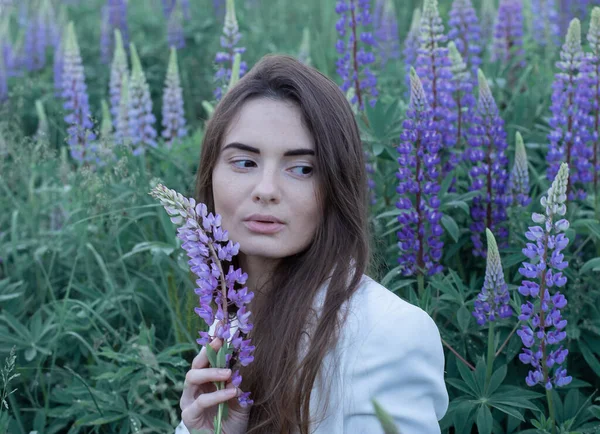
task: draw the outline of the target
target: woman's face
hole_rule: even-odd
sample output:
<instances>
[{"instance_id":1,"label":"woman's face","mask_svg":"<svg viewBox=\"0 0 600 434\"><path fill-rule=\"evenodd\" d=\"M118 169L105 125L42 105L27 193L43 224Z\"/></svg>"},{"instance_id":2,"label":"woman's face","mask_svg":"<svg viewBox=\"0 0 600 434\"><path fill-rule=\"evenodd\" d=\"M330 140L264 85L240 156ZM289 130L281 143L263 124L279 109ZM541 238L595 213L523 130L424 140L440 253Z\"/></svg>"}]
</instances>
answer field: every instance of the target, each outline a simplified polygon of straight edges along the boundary
<instances>
[{"instance_id":1,"label":"woman's face","mask_svg":"<svg viewBox=\"0 0 600 434\"><path fill-rule=\"evenodd\" d=\"M261 98L246 101L226 132L212 176L215 211L222 216L222 225L229 233L229 238L235 242L239 242L241 251L244 255L269 259L283 258L302 251L311 243L320 220L320 213L316 196L317 182L315 170L315 147L310 133L302 123L300 110L294 103ZM282 223L264 223L270 216Z\"/></svg>"}]
</instances>

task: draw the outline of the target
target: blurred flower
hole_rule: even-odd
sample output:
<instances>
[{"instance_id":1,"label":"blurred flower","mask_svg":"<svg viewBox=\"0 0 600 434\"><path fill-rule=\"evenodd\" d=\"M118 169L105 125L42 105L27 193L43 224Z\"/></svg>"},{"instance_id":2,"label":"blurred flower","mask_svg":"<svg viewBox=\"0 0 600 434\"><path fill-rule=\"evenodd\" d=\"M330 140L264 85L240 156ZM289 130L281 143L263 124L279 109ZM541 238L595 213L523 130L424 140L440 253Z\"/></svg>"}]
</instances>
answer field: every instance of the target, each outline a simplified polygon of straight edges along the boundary
<instances>
[{"instance_id":1,"label":"blurred flower","mask_svg":"<svg viewBox=\"0 0 600 434\"><path fill-rule=\"evenodd\" d=\"M129 138L133 145L137 145L133 150L133 155L139 155L145 152L146 146L158 147L155 139L157 134L154 125L156 119L152 112L152 100L150 96L150 91L134 44L130 43L130 48L132 65L132 69L129 84Z\"/></svg>"},{"instance_id":2,"label":"blurred flower","mask_svg":"<svg viewBox=\"0 0 600 434\"><path fill-rule=\"evenodd\" d=\"M169 47L174 47L177 49L181 49L185 47L185 41L183 29L183 14L180 2L176 1L175 4L168 17L167 24L167 39Z\"/></svg>"},{"instance_id":3,"label":"blurred flower","mask_svg":"<svg viewBox=\"0 0 600 434\"><path fill-rule=\"evenodd\" d=\"M528 206L531 201L529 194L529 183L528 162L527 155L521 134L517 130L516 134L515 155L513 167L509 177L509 188L513 198L512 203L516 206L520 206L524 207Z\"/></svg>"},{"instance_id":4,"label":"blurred flower","mask_svg":"<svg viewBox=\"0 0 600 434\"><path fill-rule=\"evenodd\" d=\"M167 147L170 148L173 140L177 137L182 137L186 135L187 131L185 125L184 104L177 62L177 55L174 46L171 51L163 96L162 113L162 122L163 128L162 135L166 140Z\"/></svg>"},{"instance_id":5,"label":"blurred flower","mask_svg":"<svg viewBox=\"0 0 600 434\"><path fill-rule=\"evenodd\" d=\"M372 50L367 51L364 47L374 47L375 41L371 29L372 19L369 9L369 0L338 0L335 7L336 13L340 16L336 24L336 28L339 37L336 44L336 50L339 56L336 62L336 71L342 77L343 82L340 88L346 95L350 88L354 89L354 94L350 101L352 105L356 104L359 110L364 110L364 104L367 99L370 106L374 108L378 94L376 87L377 80L368 65L375 63L375 55Z\"/></svg>"},{"instance_id":6,"label":"blurred flower","mask_svg":"<svg viewBox=\"0 0 600 434\"><path fill-rule=\"evenodd\" d=\"M115 47L114 32L117 28L120 32L125 46L129 43L129 36L127 18L127 0L106 0L106 3L102 10L101 58L103 63L108 63L113 56L113 48Z\"/></svg>"},{"instance_id":7,"label":"blurred flower","mask_svg":"<svg viewBox=\"0 0 600 434\"><path fill-rule=\"evenodd\" d=\"M7 80L8 78L8 74L5 66L4 57L0 54L0 104L8 99L8 84Z\"/></svg>"},{"instance_id":8,"label":"blurred flower","mask_svg":"<svg viewBox=\"0 0 600 434\"><path fill-rule=\"evenodd\" d=\"M62 92L62 88L64 63L64 48L63 50L64 43L62 37L58 44L56 48L54 53L53 66L53 74L54 82L55 96L60 96Z\"/></svg>"},{"instance_id":9,"label":"blurred flower","mask_svg":"<svg viewBox=\"0 0 600 434\"><path fill-rule=\"evenodd\" d=\"M478 325L483 326L487 322L493 322L500 318L509 318L513 313L509 304L510 298L507 285L504 279L504 274L497 244L492 232L486 228L487 246L487 261L484 284L474 303L474 309L473 316L476 318Z\"/></svg>"},{"instance_id":10,"label":"blurred flower","mask_svg":"<svg viewBox=\"0 0 600 434\"><path fill-rule=\"evenodd\" d=\"M454 42L459 52L474 77L481 63L481 48L482 40L481 31L476 13L473 7L471 0L454 0L450 12L448 39Z\"/></svg>"},{"instance_id":11,"label":"blurred flower","mask_svg":"<svg viewBox=\"0 0 600 434\"><path fill-rule=\"evenodd\" d=\"M299 48L297 57L299 61L305 64L310 66L312 62L311 63L310 50L310 30L308 27L304 27L303 32L302 40Z\"/></svg>"},{"instance_id":12,"label":"blurred flower","mask_svg":"<svg viewBox=\"0 0 600 434\"><path fill-rule=\"evenodd\" d=\"M487 44L493 36L494 24L496 20L497 11L495 7L494 0L482 0L481 5L481 21L480 19L481 26L480 26L482 37L482 44Z\"/></svg>"},{"instance_id":13,"label":"blurred flower","mask_svg":"<svg viewBox=\"0 0 600 434\"><path fill-rule=\"evenodd\" d=\"M64 118L68 125L68 140L71 156L79 162L97 162L95 154L96 146L93 142L96 138L92 131L93 124L90 118L90 112L83 65L73 23L69 22L67 30L64 45L63 91L61 96L65 99L64 108L69 114Z\"/></svg>"},{"instance_id":14,"label":"blurred flower","mask_svg":"<svg viewBox=\"0 0 600 434\"><path fill-rule=\"evenodd\" d=\"M376 0L375 9L373 19L373 25L375 40L375 50L376 56L380 61L382 70L390 59L400 59L400 49L397 18L393 0Z\"/></svg>"},{"instance_id":15,"label":"blurred flower","mask_svg":"<svg viewBox=\"0 0 600 434\"><path fill-rule=\"evenodd\" d=\"M232 380L237 388L241 384L242 378L238 369L234 370L237 360L243 366L248 366L255 358L251 355L255 349L245 337L254 328L249 319L251 312L246 309L255 295L245 286L236 290L236 283L244 286L249 276L240 269L235 270L230 264L227 274L224 273L222 261L230 262L239 252L239 244L228 240L228 232L221 227L221 216L209 213L205 204L195 202L194 198L187 198L159 183L149 194L158 199L171 217L173 224L180 225L177 237L183 242L182 246L189 258L190 270L197 276L195 293L199 296L200 306L195 308L195 312L210 326L218 319L214 337L207 332L199 332L198 344L207 346L215 337L228 341L233 350L232 354L227 354L225 367L232 367ZM231 325L228 310L231 306L236 308L237 330L231 336ZM249 398L249 391L238 398L239 403L244 407L253 403ZM216 312L211 305L215 302Z\"/></svg>"},{"instance_id":16,"label":"blurred flower","mask_svg":"<svg viewBox=\"0 0 600 434\"><path fill-rule=\"evenodd\" d=\"M130 133L129 116L130 110L129 103L130 105L129 88L129 76L123 75L120 87L121 95L118 108L118 113L115 124L116 133L115 133L116 143L129 147L130 143Z\"/></svg>"},{"instance_id":17,"label":"blurred flower","mask_svg":"<svg viewBox=\"0 0 600 434\"><path fill-rule=\"evenodd\" d=\"M544 46L549 44L556 45L560 45L560 35L559 16L556 4L556 0L531 0L531 9L533 20L532 37L538 44Z\"/></svg>"},{"instance_id":18,"label":"blurred flower","mask_svg":"<svg viewBox=\"0 0 600 434\"><path fill-rule=\"evenodd\" d=\"M121 89L123 78L124 77L129 75L129 71L126 52L125 51L120 31L116 28L114 37L115 43L115 48L111 68L109 85L110 103L110 111L115 125L118 123L117 118L119 114L119 109L121 98Z\"/></svg>"},{"instance_id":19,"label":"blurred flower","mask_svg":"<svg viewBox=\"0 0 600 434\"><path fill-rule=\"evenodd\" d=\"M457 162L452 153L452 149L456 143L456 132L454 131L455 113L454 101L452 97L453 89L451 66L451 62L448 55L448 49L442 46L448 40L444 33L444 27L439 14L437 0L425 0L420 25L420 45L416 62L416 70L422 82L428 101L433 113L434 128L438 131L441 137L440 162L439 176L443 178L451 171Z\"/></svg>"},{"instance_id":20,"label":"blurred flower","mask_svg":"<svg viewBox=\"0 0 600 434\"><path fill-rule=\"evenodd\" d=\"M579 20L575 18L571 22L567 35L560 54L560 61L555 64L560 71L555 74L555 79L552 86L552 103L550 108L552 115L549 124L552 130L548 137L550 144L546 159L548 163L547 176L549 180L554 179L558 171L560 163L564 161L571 167L575 168L569 179L569 184L567 188L567 196L571 200L577 197L583 199L586 193L581 189L576 192L572 185L577 182L587 182L591 180L590 165L585 155L586 127L585 129L586 120L584 114L577 108L577 103L580 98L576 91L582 87L577 85L580 79L578 74L583 56L581 45L581 33Z\"/></svg>"},{"instance_id":21,"label":"blurred flower","mask_svg":"<svg viewBox=\"0 0 600 434\"><path fill-rule=\"evenodd\" d=\"M231 70L236 52L243 55L245 48L236 46L241 38L235 13L235 7L234 0L227 0L226 5L226 11L223 30L223 35L220 40L221 47L227 51L216 53L215 63L220 66L215 75L216 88L213 94L218 102L227 89L229 81L231 77ZM245 61L240 62L240 77L244 75L247 70L247 65Z\"/></svg>"},{"instance_id":22,"label":"blurred flower","mask_svg":"<svg viewBox=\"0 0 600 434\"><path fill-rule=\"evenodd\" d=\"M562 233L568 229L570 223L565 219L557 220L566 214L566 192L570 168L563 162L546 196L542 197L541 204L545 209L545 214L533 213L532 220L540 226L531 226L525 234L526 238L534 243L528 243L523 252L531 262L523 262L519 271L525 278L518 290L521 295L534 299L522 305L519 320L528 322L517 332L525 346L518 358L525 364L530 364L533 369L529 371L526 381L528 387L540 383L548 390L569 384L572 380L562 365L568 353L567 349L558 344L566 338L565 328L568 322L561 317L561 309L567 305L567 299L557 290L552 296L548 290L553 287L562 288L568 280L562 271L568 266L561 251L568 245L569 239Z\"/></svg>"},{"instance_id":23,"label":"blurred flower","mask_svg":"<svg viewBox=\"0 0 600 434\"><path fill-rule=\"evenodd\" d=\"M498 10L494 27L494 41L492 53L492 61L500 60L503 65L524 66L523 31L523 9L521 0L500 0L500 4Z\"/></svg>"},{"instance_id":24,"label":"blurred flower","mask_svg":"<svg viewBox=\"0 0 600 434\"><path fill-rule=\"evenodd\" d=\"M113 129L113 125L109 108L108 104L104 98L101 102L102 112L101 135L102 139L106 140L112 136Z\"/></svg>"},{"instance_id":25,"label":"blurred flower","mask_svg":"<svg viewBox=\"0 0 600 434\"><path fill-rule=\"evenodd\" d=\"M475 256L486 256L481 238L486 228L497 234L502 246L509 233L503 223L507 220L506 207L509 203L510 197L507 193L508 172L507 172L508 160L505 153L507 147L506 134L503 120L500 116L494 99L483 72L479 69L478 73L479 89L479 98L477 112L473 119L474 127L472 131L476 136L470 139L469 155L472 161L477 163L469 171L472 181L470 191L479 191L480 194L474 197L471 209L472 224L470 225L471 237L474 245L473 252Z\"/></svg>"},{"instance_id":26,"label":"blurred flower","mask_svg":"<svg viewBox=\"0 0 600 434\"><path fill-rule=\"evenodd\" d=\"M396 191L400 196L395 206L403 212L397 217L401 227L397 233L400 252L398 260L401 266L403 275L408 276L420 273L434 274L441 271L443 267L439 264L442 254L443 243L440 238L443 232L441 225L440 201L437 195L439 191L438 176L439 159L438 154L441 144L440 135L435 129L432 112L421 82L415 70L411 67L411 93L410 102L397 150L401 154L398 158L399 170L396 175L399 181Z\"/></svg>"},{"instance_id":27,"label":"blurred flower","mask_svg":"<svg viewBox=\"0 0 600 434\"><path fill-rule=\"evenodd\" d=\"M411 24L409 31L404 41L403 56L405 68L406 80L407 86L410 90L410 68L415 65L415 61L418 53L417 52L420 46L420 30L421 11L419 8L415 8L413 12Z\"/></svg>"}]
</instances>

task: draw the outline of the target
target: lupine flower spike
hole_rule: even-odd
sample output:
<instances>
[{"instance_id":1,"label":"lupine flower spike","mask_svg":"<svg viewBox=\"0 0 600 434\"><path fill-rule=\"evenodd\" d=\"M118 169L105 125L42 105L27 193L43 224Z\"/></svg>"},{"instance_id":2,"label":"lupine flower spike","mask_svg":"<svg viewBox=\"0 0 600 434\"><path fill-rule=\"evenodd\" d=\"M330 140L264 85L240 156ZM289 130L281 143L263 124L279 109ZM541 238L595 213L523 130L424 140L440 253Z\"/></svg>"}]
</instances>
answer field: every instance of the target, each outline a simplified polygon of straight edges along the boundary
<instances>
[{"instance_id":1,"label":"lupine flower spike","mask_svg":"<svg viewBox=\"0 0 600 434\"><path fill-rule=\"evenodd\" d=\"M8 99L8 73L5 65L4 56L0 52L0 104Z\"/></svg>"},{"instance_id":2,"label":"lupine flower spike","mask_svg":"<svg viewBox=\"0 0 600 434\"><path fill-rule=\"evenodd\" d=\"M529 181L528 162L527 155L521 134L517 130L516 135L514 164L509 177L509 188L512 195L512 204L515 206L527 207L531 201L529 194Z\"/></svg>"},{"instance_id":3,"label":"lupine flower spike","mask_svg":"<svg viewBox=\"0 0 600 434\"><path fill-rule=\"evenodd\" d=\"M133 151L133 155L139 155L145 152L145 148L149 146L157 148L157 144L155 139L157 134L154 125L156 119L152 112L152 102L149 87L147 82L134 44L131 42L130 47L132 63L132 68L131 77L129 83L129 137L133 145L136 145Z\"/></svg>"},{"instance_id":4,"label":"lupine flower spike","mask_svg":"<svg viewBox=\"0 0 600 434\"><path fill-rule=\"evenodd\" d=\"M438 154L441 144L440 135L434 128L432 111L421 82L414 68L411 68L411 93L410 102L397 150L400 155L398 159L399 169L397 176L399 184L396 190L400 197L395 206L403 212L397 217L401 227L397 233L400 252L398 260L401 266L403 275L407 276L426 273L431 275L441 271L443 267L439 264L442 254L443 243L440 238L443 232L440 222L441 216L439 209L440 202L437 195L439 191L438 172L439 159Z\"/></svg>"},{"instance_id":5,"label":"lupine flower spike","mask_svg":"<svg viewBox=\"0 0 600 434\"><path fill-rule=\"evenodd\" d=\"M101 58L103 63L108 63L113 56L113 49L116 45L114 40L115 30L119 30L125 46L129 43L129 35L127 17L127 0L107 0L102 12L103 18L101 41Z\"/></svg>"},{"instance_id":6,"label":"lupine flower spike","mask_svg":"<svg viewBox=\"0 0 600 434\"><path fill-rule=\"evenodd\" d=\"M106 140L112 135L113 129L113 124L111 118L110 110L108 104L104 98L101 102L102 112L101 135L102 139Z\"/></svg>"},{"instance_id":7,"label":"lupine flower spike","mask_svg":"<svg viewBox=\"0 0 600 434\"><path fill-rule=\"evenodd\" d=\"M184 137L187 133L185 125L184 104L177 62L177 53L175 47L172 46L163 95L162 116L162 124L164 128L162 134L166 141L167 147L170 148L174 139L180 137Z\"/></svg>"},{"instance_id":8,"label":"lupine flower spike","mask_svg":"<svg viewBox=\"0 0 600 434\"><path fill-rule=\"evenodd\" d=\"M513 81L516 67L524 67L523 30L523 13L522 0L500 0L500 3L494 26L494 40L492 54L492 60L501 62L504 66L511 65L510 74Z\"/></svg>"},{"instance_id":9,"label":"lupine flower spike","mask_svg":"<svg viewBox=\"0 0 600 434\"><path fill-rule=\"evenodd\" d=\"M62 93L62 77L64 66L64 37L61 35L60 39L54 52L53 67L54 89L55 96L59 97Z\"/></svg>"},{"instance_id":10,"label":"lupine flower spike","mask_svg":"<svg viewBox=\"0 0 600 434\"><path fill-rule=\"evenodd\" d=\"M473 315L476 319L478 324L482 326L489 322L497 321L498 319L511 317L513 313L509 304L510 298L507 285L504 279L504 274L497 244L492 232L486 228L487 246L487 263L484 282L482 289L474 303L474 310Z\"/></svg>"},{"instance_id":11,"label":"lupine flower spike","mask_svg":"<svg viewBox=\"0 0 600 434\"><path fill-rule=\"evenodd\" d=\"M560 35L559 16L557 8L556 0L531 0L532 29L531 33L535 42L542 46L550 45L557 46L560 44Z\"/></svg>"},{"instance_id":12,"label":"lupine flower spike","mask_svg":"<svg viewBox=\"0 0 600 434\"><path fill-rule=\"evenodd\" d=\"M589 162L592 175L592 190L595 194L596 201L600 201L600 87L600 7L595 6L592 10L590 23L587 38L590 48L590 52L584 54L580 70L580 79L578 89L580 95L579 102L583 111L588 114L585 118L588 127L590 148L580 148L586 161L582 161L580 157L580 164ZM600 202L597 202L595 207L598 213L600 213Z\"/></svg>"},{"instance_id":13,"label":"lupine flower spike","mask_svg":"<svg viewBox=\"0 0 600 434\"><path fill-rule=\"evenodd\" d=\"M252 354L255 348L246 337L253 327L250 318L251 313L247 307L255 295L245 285L248 275L230 265L226 274L223 268L223 261L231 262L233 257L238 254L240 245L228 239L228 232L221 227L221 216L209 213L205 204L196 202L193 198L185 198L179 193L159 184L149 194L158 199L171 217L172 223L179 225L177 237L183 242L182 247L187 253L191 271L197 276L195 293L199 296L200 307L195 308L195 312L210 326L218 319L213 337L207 332L199 332L198 344L206 346L216 337L224 340L222 350L226 354L223 365L218 367L232 369L232 382L236 388L240 386L242 379L237 364L248 366L254 359ZM236 308L237 331L232 336L228 308ZM249 397L251 392L244 392L238 399L241 406L245 407L254 403ZM236 289L236 283L244 287ZM212 306L213 302L216 306L216 311Z\"/></svg>"},{"instance_id":14,"label":"lupine flower spike","mask_svg":"<svg viewBox=\"0 0 600 434\"><path fill-rule=\"evenodd\" d=\"M169 47L174 47L177 49L181 49L185 47L185 41L183 27L183 13L181 5L179 1L176 2L170 13L168 17L167 26L167 39Z\"/></svg>"},{"instance_id":15,"label":"lupine flower spike","mask_svg":"<svg viewBox=\"0 0 600 434\"><path fill-rule=\"evenodd\" d=\"M310 45L310 30L308 27L304 27L303 32L301 43L299 48L297 57L299 61L305 64L310 66L312 62L311 63L310 50L311 52Z\"/></svg>"},{"instance_id":16,"label":"lupine flower spike","mask_svg":"<svg viewBox=\"0 0 600 434\"><path fill-rule=\"evenodd\" d=\"M526 278L518 289L519 293L532 299L522 304L519 319L528 323L516 332L521 338L524 348L518 359L532 367L526 378L527 386L542 385L548 390L569 384L573 379L562 366L569 351L560 344L566 337L565 328L568 322L561 317L561 310L568 304L565 296L558 291L551 294L550 289L563 287L568 280L562 271L568 266L561 251L568 245L569 240L564 233L569 227L569 222L562 217L566 214L566 195L569 173L569 166L563 162L546 196L542 197L541 204L545 209L545 214L533 213L531 218L537 225L529 228L525 235L530 242L522 252L531 262L524 262L518 272Z\"/></svg>"},{"instance_id":17,"label":"lupine flower spike","mask_svg":"<svg viewBox=\"0 0 600 434\"><path fill-rule=\"evenodd\" d=\"M340 17L335 25L339 38L336 44L336 50L339 56L336 65L336 70L343 80L341 90L346 94L352 87L354 95L349 102L353 105L357 105L358 110L363 110L367 99L370 106L374 107L378 93L376 88L377 80L369 66L375 62L375 55L370 47L374 46L375 42L371 29L372 20L369 9L369 0L338 0L335 7L335 11Z\"/></svg>"},{"instance_id":18,"label":"lupine flower spike","mask_svg":"<svg viewBox=\"0 0 600 434\"><path fill-rule=\"evenodd\" d=\"M85 82L84 69L74 29L74 24L70 22L67 29L64 50L63 89L62 96L65 100L64 108L69 114L64 118L68 125L68 141L72 158L80 162L91 162L96 160L94 155L96 146L92 143L96 137L91 131L93 124L90 118L90 111L88 101L87 88Z\"/></svg>"},{"instance_id":19,"label":"lupine flower spike","mask_svg":"<svg viewBox=\"0 0 600 434\"><path fill-rule=\"evenodd\" d=\"M425 0L420 25L420 45L416 62L416 70L422 82L428 101L433 113L435 129L440 133L442 144L440 156L441 167L438 173L442 179L459 161L451 151L456 142L456 134L454 130L454 101L452 97L453 88L451 68L451 62L448 55L448 49L443 46L447 40L441 18L439 14L437 0Z\"/></svg>"},{"instance_id":20,"label":"lupine flower spike","mask_svg":"<svg viewBox=\"0 0 600 434\"><path fill-rule=\"evenodd\" d=\"M123 76L120 88L121 88L121 98L119 103L117 121L115 125L116 133L116 143L125 145L125 146L129 147L131 141L130 138L130 129L129 122L130 110L129 103L130 105L129 88L129 76Z\"/></svg>"},{"instance_id":21,"label":"lupine flower spike","mask_svg":"<svg viewBox=\"0 0 600 434\"><path fill-rule=\"evenodd\" d=\"M472 131L478 135L473 134L469 139L471 146L469 150L472 161L479 160L479 163L471 168L470 173L472 180L471 191L480 191L479 195L474 197L471 212L473 222L470 227L472 233L471 238L474 245L473 252L474 256L485 256L482 238L486 227L498 235L501 247L508 235L508 231L504 224L507 218L506 207L511 199L506 193L508 177L508 160L505 153L507 146L506 135L503 122L484 74L479 69L478 73L479 89L479 98L477 112L473 119L474 127Z\"/></svg>"},{"instance_id":22,"label":"lupine flower spike","mask_svg":"<svg viewBox=\"0 0 600 434\"><path fill-rule=\"evenodd\" d=\"M547 176L549 180L554 179L557 173L561 162L566 162L570 168L575 168L569 179L569 184L567 188L567 195L570 201L576 197L585 198L585 192L580 189L577 193L573 187L576 182L588 182L591 177L589 163L585 157L585 129L586 119L582 111L578 109L577 104L580 97L577 93L579 79L578 75L583 56L581 44L581 33L579 20L575 18L571 21L565 43L562 48L560 55L561 60L556 64L560 72L556 73L553 86L551 110L552 116L549 123L552 130L548 137L550 141L549 151L546 157L548 164Z\"/></svg>"},{"instance_id":23,"label":"lupine flower spike","mask_svg":"<svg viewBox=\"0 0 600 434\"><path fill-rule=\"evenodd\" d=\"M386 67L387 62L394 59L399 59L400 55L400 49L398 33L398 25L393 0L377 0L376 2L373 23L375 42L375 46L376 56L379 60L382 69Z\"/></svg>"},{"instance_id":24,"label":"lupine flower spike","mask_svg":"<svg viewBox=\"0 0 600 434\"><path fill-rule=\"evenodd\" d=\"M415 66L416 59L420 45L420 30L421 12L420 8L415 8L413 12L411 24L409 31L404 41L403 53L403 57L405 68L407 89L410 89L410 68Z\"/></svg>"},{"instance_id":25,"label":"lupine flower spike","mask_svg":"<svg viewBox=\"0 0 600 434\"><path fill-rule=\"evenodd\" d=\"M454 0L450 11L449 28L448 38L455 43L458 50L473 76L475 76L481 63L481 31L476 13L473 7L471 0Z\"/></svg>"},{"instance_id":26,"label":"lupine flower spike","mask_svg":"<svg viewBox=\"0 0 600 434\"><path fill-rule=\"evenodd\" d=\"M110 102L110 110L115 126L118 122L117 120L119 113L119 108L122 93L121 86L124 77L129 75L129 71L126 52L125 51L122 38L120 31L116 28L114 37L115 41L115 46L111 69L109 86Z\"/></svg>"},{"instance_id":27,"label":"lupine flower spike","mask_svg":"<svg viewBox=\"0 0 600 434\"><path fill-rule=\"evenodd\" d=\"M458 152L464 152L463 143L475 109L476 100L473 94L473 82L470 74L467 70L467 66L464 61L454 42L450 41L448 45L449 51L449 57L451 61L451 67L453 86L453 95L455 110L455 125L456 137L455 141Z\"/></svg>"},{"instance_id":28,"label":"lupine flower spike","mask_svg":"<svg viewBox=\"0 0 600 434\"><path fill-rule=\"evenodd\" d=\"M216 89L215 87L214 95L217 101L221 99L223 94L226 89L231 76L231 69L234 59L236 53L242 54L245 52L245 48L237 46L241 38L236 17L234 0L226 0L226 10L223 31L220 41L221 46L226 51L217 53L214 62L220 66L215 75ZM240 77L244 75L247 70L247 64L243 60L240 65Z\"/></svg>"}]
</instances>

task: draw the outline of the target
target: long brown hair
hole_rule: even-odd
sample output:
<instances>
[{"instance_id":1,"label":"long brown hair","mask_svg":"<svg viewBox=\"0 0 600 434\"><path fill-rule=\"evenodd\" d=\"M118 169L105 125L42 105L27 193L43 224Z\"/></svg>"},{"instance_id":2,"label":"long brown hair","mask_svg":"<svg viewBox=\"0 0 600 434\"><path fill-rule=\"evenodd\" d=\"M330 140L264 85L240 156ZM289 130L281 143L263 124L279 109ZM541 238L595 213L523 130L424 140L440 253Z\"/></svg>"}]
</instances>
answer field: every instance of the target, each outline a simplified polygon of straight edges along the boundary
<instances>
[{"instance_id":1,"label":"long brown hair","mask_svg":"<svg viewBox=\"0 0 600 434\"><path fill-rule=\"evenodd\" d=\"M364 156L358 128L351 107L337 85L317 70L285 55L266 55L224 95L206 126L197 176L195 199L214 211L212 175L227 128L245 101L255 97L294 102L300 108L304 124L313 136L316 151L317 199L322 211L321 223L312 242L305 250L280 261L268 286L273 289L267 296L255 297L249 307L254 327L249 336L256 348L253 362L239 371L243 377L242 390L250 391L253 401L247 433L308 433L311 423L309 411L311 391L324 357L338 340L340 328L345 320L340 314L342 305L354 294L369 263L370 254L367 215L367 182ZM298 346L313 300L320 286L330 277L328 287L318 322L305 357L300 366ZM234 266L239 266L238 258L234 258Z\"/></svg>"}]
</instances>

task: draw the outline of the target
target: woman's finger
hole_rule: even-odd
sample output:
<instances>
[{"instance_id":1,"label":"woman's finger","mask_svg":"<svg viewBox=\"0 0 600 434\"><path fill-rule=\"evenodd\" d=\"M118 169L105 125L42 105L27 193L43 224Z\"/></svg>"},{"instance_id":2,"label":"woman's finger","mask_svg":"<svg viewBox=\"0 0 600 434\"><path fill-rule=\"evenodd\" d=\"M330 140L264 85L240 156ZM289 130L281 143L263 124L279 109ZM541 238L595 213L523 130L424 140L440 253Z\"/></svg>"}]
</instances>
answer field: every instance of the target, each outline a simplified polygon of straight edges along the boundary
<instances>
[{"instance_id":1,"label":"woman's finger","mask_svg":"<svg viewBox=\"0 0 600 434\"><path fill-rule=\"evenodd\" d=\"M192 369L187 372L185 380L187 384L197 385L201 385L210 382L224 381L228 379L231 375L231 370L227 369L209 368L205 368L201 369Z\"/></svg>"},{"instance_id":2,"label":"woman's finger","mask_svg":"<svg viewBox=\"0 0 600 434\"><path fill-rule=\"evenodd\" d=\"M200 417L207 409L229 400L237 396L238 390L237 388L228 388L209 393L202 394L192 402L193 403L182 410L182 419L192 421L199 419Z\"/></svg>"}]
</instances>

